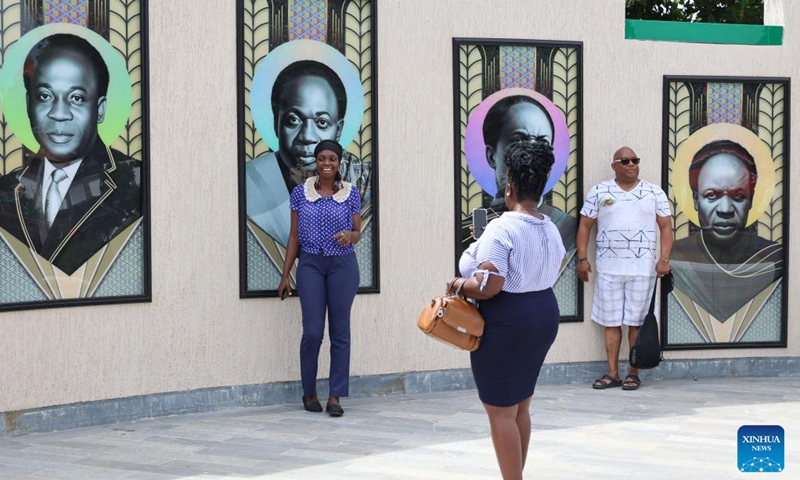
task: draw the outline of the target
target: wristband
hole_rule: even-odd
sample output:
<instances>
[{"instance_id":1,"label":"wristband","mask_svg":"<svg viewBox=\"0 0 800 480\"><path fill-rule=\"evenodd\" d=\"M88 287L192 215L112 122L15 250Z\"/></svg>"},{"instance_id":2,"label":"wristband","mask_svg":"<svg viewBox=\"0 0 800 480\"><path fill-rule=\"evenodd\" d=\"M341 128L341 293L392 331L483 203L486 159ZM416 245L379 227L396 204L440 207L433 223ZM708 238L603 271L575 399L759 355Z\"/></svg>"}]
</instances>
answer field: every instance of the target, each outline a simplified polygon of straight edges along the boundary
<instances>
[{"instance_id":1,"label":"wristband","mask_svg":"<svg viewBox=\"0 0 800 480\"><path fill-rule=\"evenodd\" d=\"M579 263L585 261L589 260L588 259L588 257L585 257L581 258L577 258L577 262Z\"/></svg>"}]
</instances>

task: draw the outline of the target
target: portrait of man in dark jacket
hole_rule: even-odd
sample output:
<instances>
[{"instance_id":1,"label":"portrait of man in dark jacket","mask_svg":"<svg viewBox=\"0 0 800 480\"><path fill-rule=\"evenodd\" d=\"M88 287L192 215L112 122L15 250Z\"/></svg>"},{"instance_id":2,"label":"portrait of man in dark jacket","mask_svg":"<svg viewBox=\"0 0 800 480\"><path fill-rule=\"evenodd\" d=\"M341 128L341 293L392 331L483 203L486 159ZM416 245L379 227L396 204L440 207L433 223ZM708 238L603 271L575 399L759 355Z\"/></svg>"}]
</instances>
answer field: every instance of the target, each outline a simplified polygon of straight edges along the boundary
<instances>
[{"instance_id":1,"label":"portrait of man in dark jacket","mask_svg":"<svg viewBox=\"0 0 800 480\"><path fill-rule=\"evenodd\" d=\"M40 146L39 150L26 158L22 166L0 178L0 228L24 243L61 271L71 275L111 240L142 216L141 163L106 145L98 134L98 125L104 121L109 80L109 70L101 55L87 40L72 34L53 34L36 43L26 57L23 70L27 111L34 137Z\"/></svg>"}]
</instances>

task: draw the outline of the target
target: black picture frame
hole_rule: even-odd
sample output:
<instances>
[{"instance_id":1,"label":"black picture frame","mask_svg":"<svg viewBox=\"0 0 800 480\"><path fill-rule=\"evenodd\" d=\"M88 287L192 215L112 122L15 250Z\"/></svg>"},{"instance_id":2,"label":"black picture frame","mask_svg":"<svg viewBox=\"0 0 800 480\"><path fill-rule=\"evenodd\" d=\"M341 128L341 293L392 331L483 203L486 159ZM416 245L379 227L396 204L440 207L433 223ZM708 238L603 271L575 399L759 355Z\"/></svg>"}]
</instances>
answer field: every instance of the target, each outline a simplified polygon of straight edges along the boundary
<instances>
[{"instance_id":1,"label":"black picture frame","mask_svg":"<svg viewBox=\"0 0 800 480\"><path fill-rule=\"evenodd\" d=\"M40 1L7 2L0 0L0 14L18 19L3 23L5 29L0 36L0 60L4 67L14 44L28 44L21 39L36 28L49 25L44 34L33 33L33 38L46 37L58 33L72 34L86 39L99 51L111 74L111 86L109 91L105 119L108 124L114 107L120 133L107 147L108 164L103 178L115 186L108 191L128 195L138 190L142 203L130 201L132 210L126 212L127 220L117 219L112 235L100 249L75 257L73 262L60 262L58 252L48 259L32 252L27 254L20 249L26 242L17 243L9 231L0 232L0 248L6 248L14 258L20 270L15 273L3 268L0 272L0 289L7 290L0 297L0 311L131 303L152 301L151 259L149 105L149 57L148 0L137 0L124 4L100 0L89 0L78 26L93 33L84 35L84 30L73 30L75 19L66 25ZM3 153L0 174L9 174L16 168L20 171L27 170L36 159L35 152L27 147L26 143L4 127L0 141ZM118 115L123 100L114 101L115 66L123 66L131 83L130 113L126 118ZM63 247L70 239L89 238L92 242L109 234L89 230L88 237L82 236L80 222L64 240ZM139 177L138 186L128 188L121 174L128 164L136 165L133 175ZM119 54L121 63L109 64L109 53L93 39L95 33ZM79 222L85 221L104 207L101 202L113 199L114 193L108 193ZM72 282L81 288L64 288L61 283L71 275L67 283ZM108 140L100 121L99 130L105 144ZM15 292L21 300L7 301ZM124 30L115 29L115 24L124 24ZM2 123L8 124L5 111ZM39 295L47 298L29 300ZM86 263L74 266L88 257ZM88 164L88 154L82 162Z\"/></svg>"},{"instance_id":2,"label":"black picture frame","mask_svg":"<svg viewBox=\"0 0 800 480\"><path fill-rule=\"evenodd\" d=\"M251 97L251 87L257 79L256 71L260 63L277 48L305 38L290 39L288 0L237 0L237 65L238 155L237 159L239 190L239 268L240 298L277 297L278 277L283 267L283 246L265 230L261 230L248 212L247 185L247 164L277 150L269 147L259 133L248 102ZM326 14L326 43L348 59L357 71L364 91L364 112L355 140L345 146L345 157L354 147L370 179L360 189L362 196L362 240L355 246L362 276L358 293L380 293L379 245L378 144L378 104L377 5L375 0L329 0ZM266 280L250 272L262 267L267 270ZM346 86L350 86L341 70L331 67ZM292 61L318 57L307 57L299 54ZM358 38L357 48L347 42ZM351 60L354 55L358 57L358 66ZM280 72L290 61L280 64ZM352 97L348 95L348 112ZM285 235L283 231L275 237Z\"/></svg>"},{"instance_id":3,"label":"black picture frame","mask_svg":"<svg viewBox=\"0 0 800 480\"><path fill-rule=\"evenodd\" d=\"M790 107L790 79L783 77L697 76L664 75L663 81L662 186L670 201L675 239L671 261L675 283L672 293L661 296L661 340L664 350L738 349L749 348L786 348L788 344L789 251ZM742 183L746 195L741 195L741 211L734 213L736 207L728 207L714 214L709 199L730 198L725 192L734 190L722 179L736 171L736 167L719 167L723 160L716 159L718 172L714 176L720 184L708 189L701 175L706 163L721 153L740 159L733 162L749 180ZM739 238L753 240L734 244L725 238L725 228L734 229ZM729 227L714 219L728 217ZM721 189L722 195L703 194Z\"/></svg>"},{"instance_id":4,"label":"black picture frame","mask_svg":"<svg viewBox=\"0 0 800 480\"><path fill-rule=\"evenodd\" d=\"M556 161L554 172L563 164L556 186L545 189L545 208L561 232L567 251L559 279L554 287L562 313L561 322L582 322L584 313L584 287L575 274L575 233L583 200L583 42L516 39L453 38L454 144L454 224L455 236L454 253L456 267L462 253L470 241L469 214L473 208L497 205L495 214L502 210L497 194L493 169L486 158L481 124L490 107L505 97L525 97L523 101L533 103L549 119Z\"/></svg>"}]
</instances>

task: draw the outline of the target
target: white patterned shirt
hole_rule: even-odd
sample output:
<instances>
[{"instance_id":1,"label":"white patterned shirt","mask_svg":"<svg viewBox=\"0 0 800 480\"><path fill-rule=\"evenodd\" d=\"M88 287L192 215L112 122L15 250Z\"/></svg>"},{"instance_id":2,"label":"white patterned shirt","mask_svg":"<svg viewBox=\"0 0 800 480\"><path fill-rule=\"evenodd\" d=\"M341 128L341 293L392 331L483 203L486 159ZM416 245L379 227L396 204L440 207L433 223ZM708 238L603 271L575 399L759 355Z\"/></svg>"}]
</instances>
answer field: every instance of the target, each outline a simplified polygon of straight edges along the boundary
<instances>
[{"instance_id":1,"label":"white patterned shirt","mask_svg":"<svg viewBox=\"0 0 800 480\"><path fill-rule=\"evenodd\" d=\"M497 268L499 276L504 277L503 291L517 293L539 291L551 288L557 279L559 270L565 251L558 229L546 215L540 220L532 216L516 212L505 212L499 217L488 223L484 232L478 240L469 246L460 258L459 266L462 276L469 278L479 271L477 266L484 262L490 262Z\"/></svg>"},{"instance_id":2,"label":"white patterned shirt","mask_svg":"<svg viewBox=\"0 0 800 480\"><path fill-rule=\"evenodd\" d=\"M662 189L651 183L641 180L628 193L618 186L616 181L612 179L600 183L591 188L588 193L580 214L597 221L596 253L596 272L606 274L640 276L655 276L656 250L658 235L657 217L669 217L671 213L668 199Z\"/></svg>"}]
</instances>

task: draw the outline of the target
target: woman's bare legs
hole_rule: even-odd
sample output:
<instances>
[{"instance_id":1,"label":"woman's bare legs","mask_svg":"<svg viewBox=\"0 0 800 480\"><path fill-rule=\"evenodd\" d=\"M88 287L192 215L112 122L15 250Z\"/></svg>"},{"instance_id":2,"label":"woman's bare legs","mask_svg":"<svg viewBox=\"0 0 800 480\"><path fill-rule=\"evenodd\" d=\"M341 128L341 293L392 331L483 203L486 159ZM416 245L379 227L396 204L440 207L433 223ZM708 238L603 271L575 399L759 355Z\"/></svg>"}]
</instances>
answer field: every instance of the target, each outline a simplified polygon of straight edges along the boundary
<instances>
[{"instance_id":1,"label":"woman's bare legs","mask_svg":"<svg viewBox=\"0 0 800 480\"><path fill-rule=\"evenodd\" d=\"M522 468L524 469L526 462L527 455L530 442L531 432L531 422L529 409L532 397L528 397L517 405L516 423L520 434L521 446L521 458Z\"/></svg>"},{"instance_id":2,"label":"woman's bare legs","mask_svg":"<svg viewBox=\"0 0 800 480\"><path fill-rule=\"evenodd\" d=\"M503 480L521 480L530 440L531 428L529 410L530 396L518 404L510 407L499 407L483 404L489 418L493 444Z\"/></svg>"}]
</instances>

